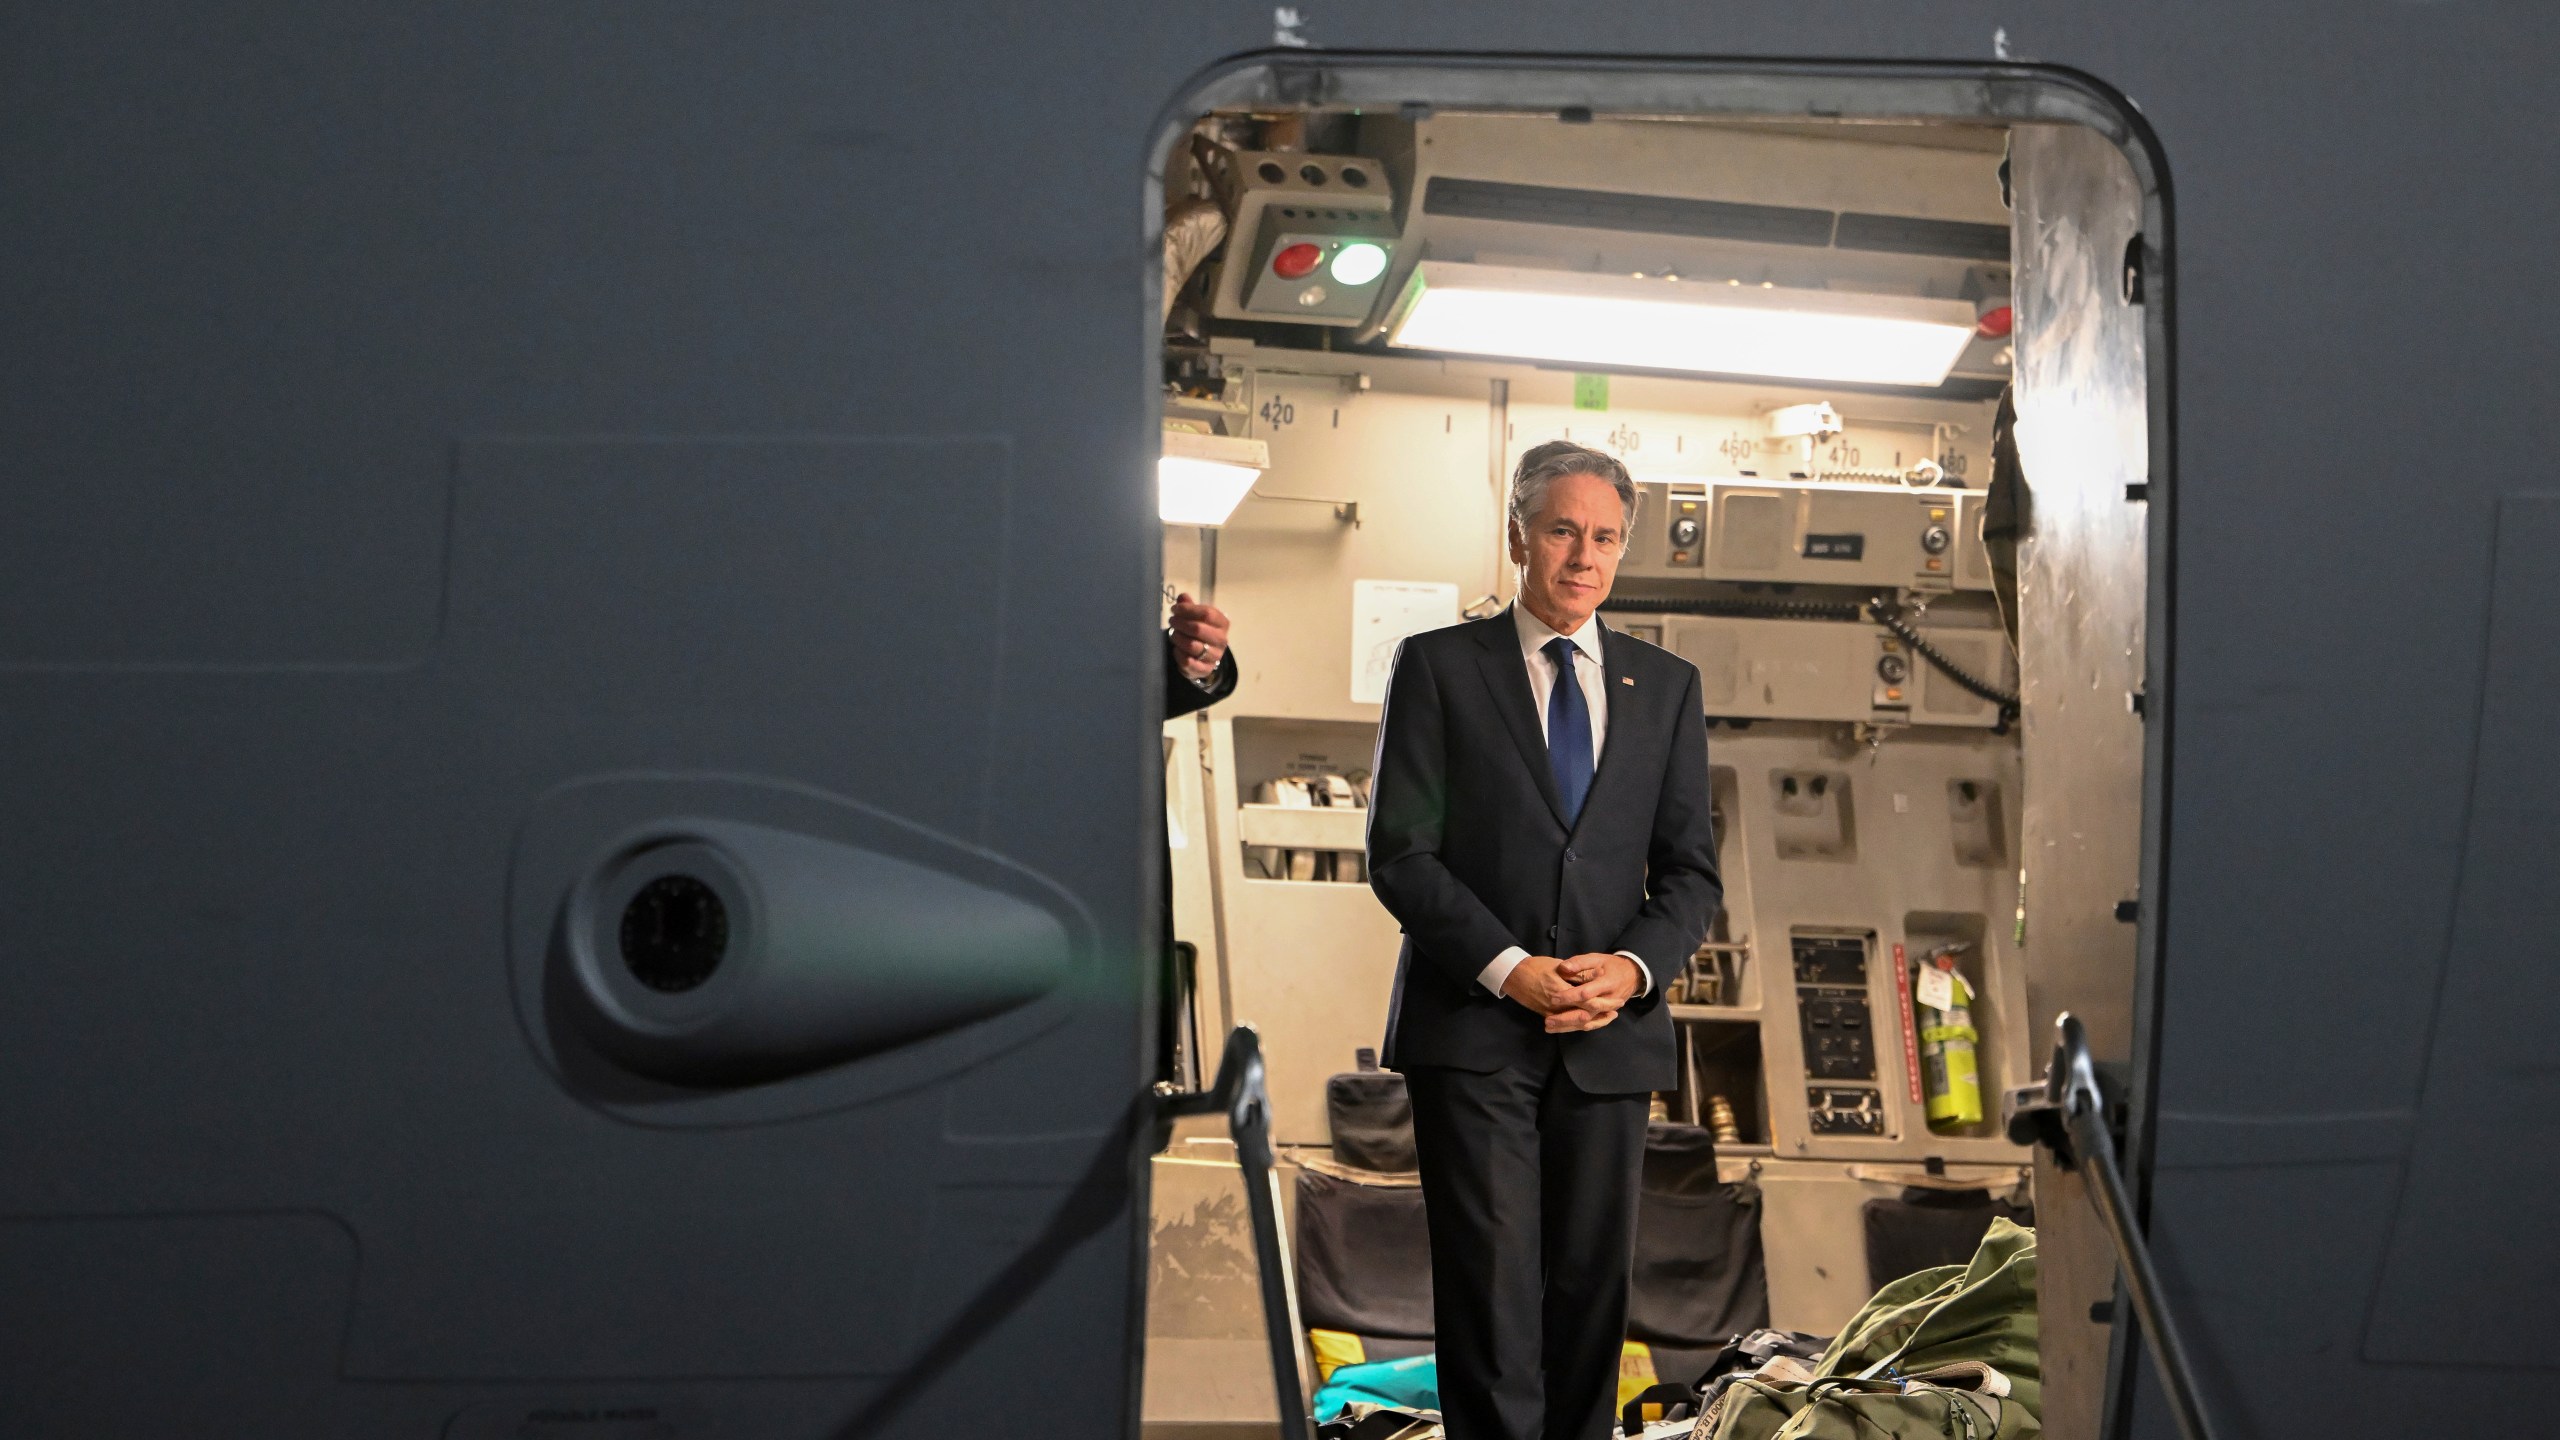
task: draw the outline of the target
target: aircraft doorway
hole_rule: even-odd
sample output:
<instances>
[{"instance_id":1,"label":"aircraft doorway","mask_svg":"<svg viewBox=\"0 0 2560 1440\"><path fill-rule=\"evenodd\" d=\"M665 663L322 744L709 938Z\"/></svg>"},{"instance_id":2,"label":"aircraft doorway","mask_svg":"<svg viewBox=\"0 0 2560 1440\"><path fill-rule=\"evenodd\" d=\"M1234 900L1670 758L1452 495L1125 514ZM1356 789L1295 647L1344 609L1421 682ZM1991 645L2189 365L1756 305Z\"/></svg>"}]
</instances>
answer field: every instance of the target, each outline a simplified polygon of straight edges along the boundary
<instances>
[{"instance_id":1,"label":"aircraft doorway","mask_svg":"<svg viewBox=\"0 0 2560 1440\"><path fill-rule=\"evenodd\" d=\"M1386 1023L1399 928L1364 883L1366 788L1389 663L1403 635L1498 612L1514 598L1503 506L1522 453L1561 438L1617 457L1641 500L1603 623L1696 665L1703 688L1724 909L1681 973L1657 977L1674 1020L1681 1082L1654 1097L1663 1150L1697 1139L1713 1160L1674 1184L1718 1216L1689 1255L1685 1322L1637 1311L1628 1370L1676 1381L1724 1336L1758 1326L1830 1336L1888 1280L1966 1252L1996 1215L2036 1226L2043 1272L2043 1428L2095 1436L2119 1407L2124 1340L2106 1320L2115 1262L2076 1182L2001 1132L2000 1092L2040 1081L2056 1014L2073 1012L2130 1084L2139 1162L2159 806L2149 637L2164 568L2161 195L2121 116L2084 90L2037 77L1435 71L1388 66L1231 72L1203 88L1164 158L1165 584L1229 615L1240 683L1223 703L1166 725L1164 751L1184 1078L1236 1023L1260 1032L1299 1268L1310 1384L1343 1360L1429 1352L1429 1300L1342 1234L1399 1235L1411 1177L1384 1169L1359 1116L1388 1083L1366 1074ZM1222 1126L1187 1121L1156 1165L1145 1418L1159 1434L1268 1430L1271 1392L1243 1208Z\"/></svg>"}]
</instances>

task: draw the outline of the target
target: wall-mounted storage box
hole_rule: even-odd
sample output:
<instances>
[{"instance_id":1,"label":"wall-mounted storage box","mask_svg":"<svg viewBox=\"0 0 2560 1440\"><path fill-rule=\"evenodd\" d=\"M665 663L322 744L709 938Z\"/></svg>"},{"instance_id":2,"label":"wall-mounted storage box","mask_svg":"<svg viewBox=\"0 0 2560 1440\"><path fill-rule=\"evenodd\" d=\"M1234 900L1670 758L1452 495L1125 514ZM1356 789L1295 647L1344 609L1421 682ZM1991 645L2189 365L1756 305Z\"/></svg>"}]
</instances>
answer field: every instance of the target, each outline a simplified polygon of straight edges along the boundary
<instances>
[{"instance_id":1,"label":"wall-mounted storage box","mask_svg":"<svg viewBox=\"0 0 2560 1440\"><path fill-rule=\"evenodd\" d=\"M1235 839L1242 847L1246 879L1365 884L1368 763L1374 750L1375 727L1369 724L1244 718L1234 724L1238 803L1235 815Z\"/></svg>"}]
</instances>

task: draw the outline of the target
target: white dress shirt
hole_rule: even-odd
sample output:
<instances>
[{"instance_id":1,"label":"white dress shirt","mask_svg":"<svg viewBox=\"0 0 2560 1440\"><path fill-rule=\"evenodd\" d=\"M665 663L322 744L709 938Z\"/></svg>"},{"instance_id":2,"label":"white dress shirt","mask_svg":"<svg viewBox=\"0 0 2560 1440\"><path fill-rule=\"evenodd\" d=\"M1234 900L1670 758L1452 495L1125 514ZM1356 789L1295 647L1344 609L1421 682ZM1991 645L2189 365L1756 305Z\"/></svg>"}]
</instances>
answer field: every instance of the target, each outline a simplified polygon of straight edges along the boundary
<instances>
[{"instance_id":1,"label":"white dress shirt","mask_svg":"<svg viewBox=\"0 0 2560 1440\"><path fill-rule=\"evenodd\" d=\"M1604 749L1608 722L1608 697L1600 625L1595 616L1587 619L1567 638L1573 643L1574 677L1584 694L1590 725L1595 776ZM1542 737L1547 733L1549 705L1557 678L1556 667L1544 648L1561 635L1516 601L1510 608L1528 676L1532 701ZM1499 997L1512 970L1529 956L1527 950L1515 945L1502 950L1479 974L1479 983ZM1652 989L1651 973L1642 958L1630 952L1618 951L1634 963L1639 973L1638 998Z\"/></svg>"}]
</instances>

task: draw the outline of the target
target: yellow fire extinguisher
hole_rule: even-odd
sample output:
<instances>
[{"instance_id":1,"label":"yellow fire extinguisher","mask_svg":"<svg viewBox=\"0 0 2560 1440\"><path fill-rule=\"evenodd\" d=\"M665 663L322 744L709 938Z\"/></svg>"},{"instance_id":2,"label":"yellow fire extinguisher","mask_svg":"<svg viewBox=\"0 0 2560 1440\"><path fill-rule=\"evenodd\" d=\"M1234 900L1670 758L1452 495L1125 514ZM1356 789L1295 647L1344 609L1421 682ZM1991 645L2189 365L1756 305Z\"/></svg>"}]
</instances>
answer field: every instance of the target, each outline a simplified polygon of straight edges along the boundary
<instances>
[{"instance_id":1,"label":"yellow fire extinguisher","mask_svg":"<svg viewBox=\"0 0 2560 1440\"><path fill-rule=\"evenodd\" d=\"M1958 943L1924 955L1914 969L1914 1001L1918 1013L1927 1124L1932 1131L1951 1132L1979 1124L1984 1116L1976 1046L1979 1038L1969 1009L1974 994L1956 967L1956 954L1967 947Z\"/></svg>"}]
</instances>

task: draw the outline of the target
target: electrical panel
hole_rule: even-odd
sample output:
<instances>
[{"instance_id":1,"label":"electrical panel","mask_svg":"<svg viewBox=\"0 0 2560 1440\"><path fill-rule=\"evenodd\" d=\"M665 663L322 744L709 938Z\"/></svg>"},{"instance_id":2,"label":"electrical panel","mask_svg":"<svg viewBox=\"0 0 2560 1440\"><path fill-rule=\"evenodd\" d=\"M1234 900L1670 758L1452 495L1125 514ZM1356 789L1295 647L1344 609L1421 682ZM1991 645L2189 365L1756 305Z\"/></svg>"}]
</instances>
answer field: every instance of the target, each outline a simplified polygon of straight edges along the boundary
<instances>
[{"instance_id":1,"label":"electrical panel","mask_svg":"<svg viewBox=\"0 0 2560 1440\"><path fill-rule=\"evenodd\" d=\"M1399 241L1388 171L1382 162L1364 157L1245 151L1233 157L1234 211L1211 309L1219 318L1353 326L1367 321L1385 287Z\"/></svg>"},{"instance_id":2,"label":"electrical panel","mask_svg":"<svg viewBox=\"0 0 2560 1440\"><path fill-rule=\"evenodd\" d=\"M1620 572L1624 578L1694 579L1948 591L1990 589L1992 572L1979 532L1985 492L1843 481L1720 479L1642 482L1639 522Z\"/></svg>"},{"instance_id":3,"label":"electrical panel","mask_svg":"<svg viewBox=\"0 0 2560 1440\"><path fill-rule=\"evenodd\" d=\"M1808 1087L1808 1129L1816 1136L1857 1135L1882 1137L1887 1130L1881 1095L1874 1088Z\"/></svg>"},{"instance_id":4,"label":"electrical panel","mask_svg":"<svg viewBox=\"0 0 2560 1440\"><path fill-rule=\"evenodd\" d=\"M1867 989L1867 941L1862 937L1797 936L1793 940L1793 957L1806 1064L1811 1078L1873 1080L1876 1074L1875 1048Z\"/></svg>"},{"instance_id":5,"label":"electrical panel","mask_svg":"<svg viewBox=\"0 0 2560 1440\"><path fill-rule=\"evenodd\" d=\"M1989 728L1999 720L1998 706L1974 694L1880 626L1861 620L1780 619L1609 611L1608 622L1669 649L1698 668L1706 714L1718 719L1896 723ZM1919 631L1938 651L1960 667L2006 691L2017 688L2014 662L2002 632L1983 626L1923 624Z\"/></svg>"},{"instance_id":6,"label":"electrical panel","mask_svg":"<svg viewBox=\"0 0 2560 1440\"><path fill-rule=\"evenodd\" d=\"M1791 941L1798 1014L1807 1079L1820 1082L1873 1081L1877 1078L1877 1054L1868 982L1871 937L1863 935L1798 934ZM1874 1086L1827 1083L1808 1086L1809 1127L1816 1134L1884 1134L1886 1126L1882 1095Z\"/></svg>"}]
</instances>

